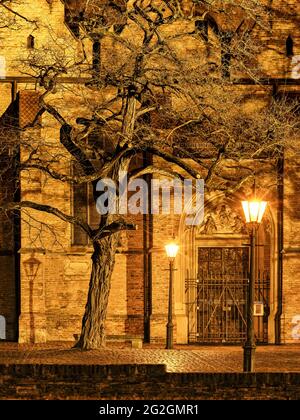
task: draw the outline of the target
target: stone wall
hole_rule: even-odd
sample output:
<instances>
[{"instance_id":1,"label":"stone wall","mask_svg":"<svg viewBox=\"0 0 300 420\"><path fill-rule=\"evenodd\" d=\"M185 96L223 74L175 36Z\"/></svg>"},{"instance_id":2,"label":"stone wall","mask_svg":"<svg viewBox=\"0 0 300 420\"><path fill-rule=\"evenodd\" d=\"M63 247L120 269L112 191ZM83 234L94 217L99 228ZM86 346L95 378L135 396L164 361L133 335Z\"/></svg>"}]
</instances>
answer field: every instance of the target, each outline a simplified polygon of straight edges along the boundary
<instances>
[{"instance_id":1,"label":"stone wall","mask_svg":"<svg viewBox=\"0 0 300 420\"><path fill-rule=\"evenodd\" d=\"M5 318L5 332L1 338L13 341L17 339L17 306L16 295L15 272L15 260L13 255L1 255L0 258L1 273L0 304L0 315Z\"/></svg>"},{"instance_id":2,"label":"stone wall","mask_svg":"<svg viewBox=\"0 0 300 420\"><path fill-rule=\"evenodd\" d=\"M72 226L49 214L29 210L23 213L21 237L22 241L20 270L21 274L21 309L19 342L40 342L62 340L72 340L81 332L81 322L86 302L91 266L92 246L77 246L72 243ZM112 339L124 339L128 336L144 337L144 237L143 216L131 217L130 221L136 223L138 230L122 235L117 253L109 301L107 321L107 336ZM68 183L60 183L35 171L24 173L21 179L23 200L30 200L55 206L67 214L73 214L72 189ZM43 142L46 138L49 145L64 153L63 148L59 146L59 127L50 117L45 117L43 130L29 133L43 151ZM32 120L34 114L37 110L37 91L24 91L19 94L20 124L22 126ZM26 263L32 255L41 263L32 279L26 271ZM68 173L70 163L68 155L63 163L62 172ZM27 156L23 151L22 156Z\"/></svg>"},{"instance_id":3,"label":"stone wall","mask_svg":"<svg viewBox=\"0 0 300 420\"><path fill-rule=\"evenodd\" d=\"M39 0L35 1L27 0L23 0L13 7L20 15L25 16L28 20L21 19L7 28L2 28L0 42L1 50L0 55L5 57L6 61L6 76L24 76L24 71L28 72L28 67L26 63L30 54L33 53L47 55L51 56L51 50L59 49L62 58L73 58L77 56L76 42L74 37L69 29L64 23L64 3L60 0L54 0L50 3L46 0ZM29 48L27 40L30 35L34 37L34 49ZM1 7L1 12L5 18L5 11ZM11 16L7 11L8 21L11 22L10 16Z\"/></svg>"},{"instance_id":4,"label":"stone wall","mask_svg":"<svg viewBox=\"0 0 300 420\"><path fill-rule=\"evenodd\" d=\"M1 211L0 214L0 316L4 317L5 328L0 337L9 340L17 340L18 294L18 284L17 273L15 269L18 258L16 254L15 240L17 240L17 230L15 224L15 220L12 214ZM1 163L0 206L4 206L13 200L16 189L16 182L14 178L14 172L12 156L15 152L15 148L19 137L16 128L18 125L18 108L13 103L9 108L7 113L0 116L0 135Z\"/></svg>"},{"instance_id":5,"label":"stone wall","mask_svg":"<svg viewBox=\"0 0 300 420\"><path fill-rule=\"evenodd\" d=\"M300 396L300 373L294 373L190 373L167 373L164 365L109 365L105 366L89 365L27 365L0 365L0 399L67 399L126 400L173 400L177 399L188 400L298 400Z\"/></svg>"},{"instance_id":6,"label":"stone wall","mask_svg":"<svg viewBox=\"0 0 300 420\"><path fill-rule=\"evenodd\" d=\"M53 246L53 238L49 232L44 233L39 244L31 245L32 233L25 222L22 227L21 272L21 295L20 342L33 341L69 340L79 333L88 287L91 251L89 247L79 249L72 245L72 229L51 216L43 216L42 221L55 227L59 242ZM153 230L152 245L144 249L145 231L151 227L145 225L142 217L134 218L140 230L128 234L120 246L112 281L107 324L108 335L114 338L129 336L144 336L145 293L144 284L146 278L144 260L146 250L152 263L151 280L151 341L162 342L165 338L165 330L168 300L168 261L165 255L164 244L178 234L179 219L162 216L153 218ZM282 320L283 333L282 340L288 342L297 341L300 334L296 328L300 319L299 281L300 277L299 240L300 225L298 179L299 163L290 156L286 168L285 193L283 288L284 300ZM49 43L48 23L52 28L52 32L64 39L69 48L65 53L77 56L76 41L64 22L64 4L59 0L53 0L50 5L46 0L36 1L23 0L18 11L31 19L42 18L42 24L34 29L30 24L23 22L18 31L12 33L5 29L0 39L1 52L7 59L7 76L20 76L18 60L28 54L27 38L30 34L34 36L37 51ZM285 55L286 39L289 34L294 38L294 55L300 54L299 31L296 21L279 12L289 9L294 15L299 14L299 2L277 0L272 3L278 12L271 24L271 32L262 27L255 27L256 33L272 50L260 53L259 60L263 67L266 76L280 77L291 76L292 58ZM55 204L68 214L71 210L72 193L68 185L62 185L39 174L31 173L30 178L22 177L22 193L24 199L34 199L49 204ZM15 339L16 323L16 300L14 272L14 259L7 255L0 255L2 268L0 291L0 314L7 316L8 338ZM176 273L174 294L175 334L178 342L186 342L186 321L184 297L184 282ZM37 106L37 96L35 84L21 82L17 89L27 91L20 94L20 127L31 121ZM23 266L34 249L41 264L35 279L29 280ZM269 95L271 88L247 87L253 109ZM0 113L5 112L11 101L11 84L0 83ZM41 139L58 142L58 125L48 119L48 127L40 131ZM187 47L190 55L197 59L200 51L195 51L195 44L182 46L182 54ZM72 119L76 113L64 105L63 113ZM276 287L273 287L272 306L276 309ZM53 103L59 105L60 92L52 96ZM279 250L273 252L272 263L275 268ZM64 99L66 103L72 103L71 94L65 93ZM183 8L190 14L190 6L186 0ZM12 245L0 251L12 251ZM78 101L75 111L84 103ZM5 228L5 222L1 219L1 225ZM39 218L36 212L31 212L35 217ZM271 203L275 210L277 203ZM98 95L93 90L91 95Z\"/></svg>"},{"instance_id":7,"label":"stone wall","mask_svg":"<svg viewBox=\"0 0 300 420\"><path fill-rule=\"evenodd\" d=\"M300 170L300 161L298 152L295 154L287 153L285 163L284 194L284 217L283 230L284 236L283 259L283 304L282 327L282 341L288 343L293 342L299 342L300 338L300 298L299 294L300 288L300 218L299 204L300 182L299 176Z\"/></svg>"}]
</instances>

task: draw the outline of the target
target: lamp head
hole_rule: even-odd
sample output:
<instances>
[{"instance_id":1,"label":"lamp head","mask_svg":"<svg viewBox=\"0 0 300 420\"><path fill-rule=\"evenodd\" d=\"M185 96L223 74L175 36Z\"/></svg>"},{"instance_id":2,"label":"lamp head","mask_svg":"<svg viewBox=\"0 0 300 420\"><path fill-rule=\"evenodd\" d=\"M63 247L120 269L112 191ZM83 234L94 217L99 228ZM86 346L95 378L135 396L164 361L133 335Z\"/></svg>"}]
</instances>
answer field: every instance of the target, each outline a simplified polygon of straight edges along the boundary
<instances>
[{"instance_id":1,"label":"lamp head","mask_svg":"<svg viewBox=\"0 0 300 420\"><path fill-rule=\"evenodd\" d=\"M245 217L246 223L257 223L257 224L261 223L264 214L267 206L267 202L255 199L251 201L242 201L242 205Z\"/></svg>"},{"instance_id":2,"label":"lamp head","mask_svg":"<svg viewBox=\"0 0 300 420\"><path fill-rule=\"evenodd\" d=\"M171 259L175 259L179 249L179 245L173 242L174 243L170 243L166 245L165 244L165 248L168 258Z\"/></svg>"}]
</instances>

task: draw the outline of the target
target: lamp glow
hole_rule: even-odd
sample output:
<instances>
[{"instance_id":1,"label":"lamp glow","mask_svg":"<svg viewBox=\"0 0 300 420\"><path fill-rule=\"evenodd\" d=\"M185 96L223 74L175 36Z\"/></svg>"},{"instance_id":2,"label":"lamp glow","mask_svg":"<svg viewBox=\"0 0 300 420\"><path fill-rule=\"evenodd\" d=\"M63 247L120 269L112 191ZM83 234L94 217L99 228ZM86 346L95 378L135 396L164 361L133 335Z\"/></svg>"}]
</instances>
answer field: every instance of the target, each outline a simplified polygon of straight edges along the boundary
<instances>
[{"instance_id":1,"label":"lamp glow","mask_svg":"<svg viewBox=\"0 0 300 420\"><path fill-rule=\"evenodd\" d=\"M267 203L266 201L261 201L256 200L252 201L243 201L242 204L243 209L246 221L246 223L261 223L264 214L266 209Z\"/></svg>"},{"instance_id":2,"label":"lamp glow","mask_svg":"<svg viewBox=\"0 0 300 420\"><path fill-rule=\"evenodd\" d=\"M165 245L165 248L168 258L172 259L176 258L177 252L178 254L179 247L180 246L174 243L170 243L170 244Z\"/></svg>"}]
</instances>

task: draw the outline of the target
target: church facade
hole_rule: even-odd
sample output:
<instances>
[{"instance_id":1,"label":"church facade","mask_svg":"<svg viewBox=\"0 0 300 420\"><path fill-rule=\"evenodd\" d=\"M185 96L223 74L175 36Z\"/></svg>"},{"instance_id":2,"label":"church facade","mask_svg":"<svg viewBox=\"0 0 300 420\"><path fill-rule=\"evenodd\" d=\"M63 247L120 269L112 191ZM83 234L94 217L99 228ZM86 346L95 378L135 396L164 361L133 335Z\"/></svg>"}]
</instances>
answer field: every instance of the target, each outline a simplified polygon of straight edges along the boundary
<instances>
[{"instance_id":1,"label":"church facade","mask_svg":"<svg viewBox=\"0 0 300 420\"><path fill-rule=\"evenodd\" d=\"M111 287L106 328L108 339L122 341L136 338L153 343L165 343L168 309L169 265L164 246L175 237L180 247L175 263L173 318L175 341L181 344L240 344L246 339L246 300L249 266L249 235L240 204L242 196L236 195L229 198L209 197L205 204L203 222L196 226L186 225L186 215L134 215L134 222L139 226L137 231L123 233L117 252ZM20 221L1 212L0 244L0 339L25 343L31 342L72 341L79 335L89 282L92 249L86 237L68 224L64 224L53 216L44 214L41 219L37 212L30 210L35 222L29 222L26 212ZM300 159L295 151L286 150L269 179L268 207L258 232L256 263L255 301L261 304L263 312L255 317L255 335L258 343L297 343L300 339L300 238L299 187ZM22 23L22 29L17 31L9 27L0 29L0 131L9 153L10 143L27 137L24 128L31 122L38 110L39 87L34 79L15 63L33 49L57 42L58 36L62 36L72 54L76 54L76 29L68 19L71 9L80 6L80 2L36 0L31 2L21 1L18 12L33 21L37 16L43 21L33 31L31 22ZM300 90L297 66L300 61L300 31L294 16L300 17L300 7L297 1L273 0L272 5L279 13L272 23L272 33L265 37L266 51L261 52L266 78L256 84L245 81L237 87L246 90L255 103L276 93L296 98ZM58 186L55 180L49 180L37 171L26 172L15 184L12 167L10 179L1 178L2 204L6 200L35 200L43 203L54 204L67 213L81 216L91 223L95 214L88 185L79 191L66 184ZM31 141L58 142L59 126L48 117L42 117L46 127L30 137ZM85 89L85 80L73 77L63 82L65 94L77 89ZM46 225L55 226L55 233L46 229ZM68 112L76 114L73 104ZM60 102L59 92L54 101ZM281 10L289 13L280 15Z\"/></svg>"}]
</instances>

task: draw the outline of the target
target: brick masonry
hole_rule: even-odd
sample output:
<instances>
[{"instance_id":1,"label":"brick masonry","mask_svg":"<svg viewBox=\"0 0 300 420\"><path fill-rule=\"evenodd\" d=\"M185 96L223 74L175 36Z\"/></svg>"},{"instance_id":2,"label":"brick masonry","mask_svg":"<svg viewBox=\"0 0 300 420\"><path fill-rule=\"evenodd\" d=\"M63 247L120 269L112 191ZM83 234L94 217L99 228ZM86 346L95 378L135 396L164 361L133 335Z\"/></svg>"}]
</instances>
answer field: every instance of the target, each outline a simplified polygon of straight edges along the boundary
<instances>
[{"instance_id":1,"label":"brick masonry","mask_svg":"<svg viewBox=\"0 0 300 420\"><path fill-rule=\"evenodd\" d=\"M173 400L178 399L191 400L298 400L300 396L300 373L258 373L254 374L232 373L167 373L164 365L108 365L104 366L82 365L25 365L0 365L0 399L91 399L116 399L120 400L133 399L146 399Z\"/></svg>"},{"instance_id":2,"label":"brick masonry","mask_svg":"<svg viewBox=\"0 0 300 420\"><path fill-rule=\"evenodd\" d=\"M70 340L79 333L89 279L91 249L87 247L78 249L72 245L72 231L70 227L50 217L42 217L43 222L49 222L54 227L61 246L53 245L53 238L48 231L33 247L27 223L22 224L22 242L20 271L21 279L21 315L19 321L19 342L41 342L57 340ZM144 337L145 290L144 286L147 275L151 289L150 328L151 342L164 342L168 300L168 263L163 246L173 235L180 236L180 219L157 216L152 220L152 243L144 245L151 225L140 217L133 218L139 227L138 231L125 235L116 258L116 266L113 274L106 333L113 339L120 339L129 336ZM288 155L285 170L285 190L283 287L282 342L298 342L300 338L299 326L300 316L299 281L300 277L299 236L300 228L298 175L299 171L299 159ZM273 23L272 37L262 34L267 45L273 48L272 52L262 52L259 58L267 77L289 77L291 73L291 59L284 55L285 41L289 34L293 35L295 55L300 53L299 28L279 14ZM15 286L14 256L2 254L13 251L11 232L3 232L9 226L1 219L1 255L0 312L7 320L7 339L15 339L17 330L17 294ZM22 197L57 205L64 211L71 212L72 192L68 186L58 186L56 182L32 172L30 177L22 177ZM21 13L28 14L33 18L37 16L47 20L58 34L63 36L72 51L76 50L75 39L64 23L64 5L60 0L53 0L50 5L46 0L32 2L24 1L20 9ZM26 41L31 29L27 26L11 35L0 39L1 50L7 59L7 76L21 76L15 65L17 58L27 54ZM187 342L187 326L184 296L184 278L175 275L175 339L181 342ZM18 123L21 127L31 120L38 105L36 85L20 83ZM278 255L282 251L273 246L271 260L273 276L271 294L272 316L269 340L274 341L274 318L276 310L276 276ZM41 263L36 278L29 280L24 267L33 250ZM41 137L58 143L58 126L45 117L44 121L46 128L39 133ZM12 99L10 83L1 83L0 108L2 115L9 107ZM49 36L46 26L42 26L34 32L37 48L49 43ZM255 92L251 89L252 107L263 98L269 98L271 91L255 88ZM289 5L294 14L299 14L299 2L277 0L272 3L280 10ZM271 200L273 222L276 226L277 197ZM152 271L145 274L145 258L151 263ZM276 227L272 230L272 243L276 244L277 232ZM68 110L71 120L76 114L77 108ZM184 9L190 13L189 1L184 1ZM179 256L175 264L180 270L182 261ZM281 54L276 53L273 47L279 48ZM59 104L59 94L53 99ZM37 218L41 217L36 213L31 212ZM190 52L194 46L188 45Z\"/></svg>"}]
</instances>

